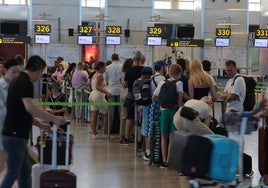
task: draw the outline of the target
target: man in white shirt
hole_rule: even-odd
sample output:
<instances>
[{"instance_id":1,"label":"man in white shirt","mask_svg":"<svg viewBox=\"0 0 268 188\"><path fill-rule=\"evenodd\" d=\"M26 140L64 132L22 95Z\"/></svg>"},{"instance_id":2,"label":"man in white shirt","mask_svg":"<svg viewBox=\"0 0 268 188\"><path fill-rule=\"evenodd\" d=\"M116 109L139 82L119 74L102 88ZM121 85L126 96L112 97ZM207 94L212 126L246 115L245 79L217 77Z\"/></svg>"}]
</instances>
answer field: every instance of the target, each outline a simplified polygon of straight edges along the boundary
<instances>
[{"instance_id":1,"label":"man in white shirt","mask_svg":"<svg viewBox=\"0 0 268 188\"><path fill-rule=\"evenodd\" d=\"M119 60L119 55L117 54L112 54L111 58L112 62L113 63L106 67L106 70L104 74L104 77L108 86L108 92L112 93L112 96L108 98L108 102L120 102L120 95L121 85L120 78L122 70L122 65ZM115 106L109 106L109 115L108 121L109 131L111 131L114 119L115 111ZM120 109L118 109L119 111L120 113Z\"/></svg>"},{"instance_id":2,"label":"man in white shirt","mask_svg":"<svg viewBox=\"0 0 268 188\"><path fill-rule=\"evenodd\" d=\"M229 79L226 84L225 88L222 94L221 99L222 99L227 102L226 111L227 112L231 110L235 110L241 112L244 110L243 105L245 98L246 90L246 86L244 78L238 74L236 65L235 61L231 60L229 60L225 62L225 69L226 73L229 78Z\"/></svg>"}]
</instances>

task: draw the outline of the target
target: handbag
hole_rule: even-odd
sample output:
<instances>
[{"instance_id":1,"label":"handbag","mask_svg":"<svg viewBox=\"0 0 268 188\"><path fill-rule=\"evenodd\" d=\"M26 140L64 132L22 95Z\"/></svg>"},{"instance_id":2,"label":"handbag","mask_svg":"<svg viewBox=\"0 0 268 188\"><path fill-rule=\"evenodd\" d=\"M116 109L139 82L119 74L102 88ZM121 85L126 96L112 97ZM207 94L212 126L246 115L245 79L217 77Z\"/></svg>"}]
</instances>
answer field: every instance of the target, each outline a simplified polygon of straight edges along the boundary
<instances>
[{"instance_id":1,"label":"handbag","mask_svg":"<svg viewBox=\"0 0 268 188\"><path fill-rule=\"evenodd\" d=\"M181 108L180 115L180 116L192 121L193 120L199 115L198 111L197 111L190 107L184 106Z\"/></svg>"}]
</instances>

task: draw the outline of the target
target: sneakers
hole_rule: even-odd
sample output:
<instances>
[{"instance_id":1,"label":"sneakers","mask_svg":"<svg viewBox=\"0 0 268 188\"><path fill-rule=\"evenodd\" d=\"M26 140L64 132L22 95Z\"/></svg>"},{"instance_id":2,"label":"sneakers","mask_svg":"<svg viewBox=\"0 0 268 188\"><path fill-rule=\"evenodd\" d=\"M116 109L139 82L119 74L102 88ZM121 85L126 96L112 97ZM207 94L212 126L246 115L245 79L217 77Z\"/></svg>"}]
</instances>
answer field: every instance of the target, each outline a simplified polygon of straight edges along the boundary
<instances>
[{"instance_id":1,"label":"sneakers","mask_svg":"<svg viewBox=\"0 0 268 188\"><path fill-rule=\"evenodd\" d=\"M107 138L107 134L105 137L105 135L101 135L95 134L97 135L92 134L92 139L102 139Z\"/></svg>"},{"instance_id":2,"label":"sneakers","mask_svg":"<svg viewBox=\"0 0 268 188\"><path fill-rule=\"evenodd\" d=\"M262 183L263 184L258 185L252 188L268 188L268 185L266 185Z\"/></svg>"},{"instance_id":3,"label":"sneakers","mask_svg":"<svg viewBox=\"0 0 268 188\"><path fill-rule=\"evenodd\" d=\"M119 143L123 145L130 145L130 140L126 139L122 139L122 141L121 139Z\"/></svg>"},{"instance_id":4,"label":"sneakers","mask_svg":"<svg viewBox=\"0 0 268 188\"><path fill-rule=\"evenodd\" d=\"M143 157L144 160L146 161L150 161L150 155L147 155L146 151L145 154Z\"/></svg>"},{"instance_id":5,"label":"sneakers","mask_svg":"<svg viewBox=\"0 0 268 188\"><path fill-rule=\"evenodd\" d=\"M159 167L162 169L168 169L168 163L163 162Z\"/></svg>"}]
</instances>

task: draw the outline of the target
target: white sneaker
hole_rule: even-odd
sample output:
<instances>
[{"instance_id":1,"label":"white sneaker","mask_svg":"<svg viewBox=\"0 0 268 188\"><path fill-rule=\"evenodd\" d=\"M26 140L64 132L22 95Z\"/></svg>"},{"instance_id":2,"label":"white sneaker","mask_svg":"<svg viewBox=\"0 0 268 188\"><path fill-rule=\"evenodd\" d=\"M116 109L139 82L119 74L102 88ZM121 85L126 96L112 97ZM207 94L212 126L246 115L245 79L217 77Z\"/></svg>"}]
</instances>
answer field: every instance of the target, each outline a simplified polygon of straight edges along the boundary
<instances>
[{"instance_id":1,"label":"white sneaker","mask_svg":"<svg viewBox=\"0 0 268 188\"><path fill-rule=\"evenodd\" d=\"M95 136L93 133L92 138L93 139L100 139L100 135L96 134Z\"/></svg>"},{"instance_id":2,"label":"white sneaker","mask_svg":"<svg viewBox=\"0 0 268 188\"><path fill-rule=\"evenodd\" d=\"M104 134L104 136L103 134L104 138L108 138L108 134ZM114 139L115 137L110 134L110 139Z\"/></svg>"},{"instance_id":3,"label":"white sneaker","mask_svg":"<svg viewBox=\"0 0 268 188\"><path fill-rule=\"evenodd\" d=\"M102 139L107 138L107 134L105 137L105 135L101 135L95 134L97 135L92 135L92 139Z\"/></svg>"},{"instance_id":4,"label":"white sneaker","mask_svg":"<svg viewBox=\"0 0 268 188\"><path fill-rule=\"evenodd\" d=\"M252 188L268 188L268 185L266 185L262 183L263 184L258 185Z\"/></svg>"}]
</instances>

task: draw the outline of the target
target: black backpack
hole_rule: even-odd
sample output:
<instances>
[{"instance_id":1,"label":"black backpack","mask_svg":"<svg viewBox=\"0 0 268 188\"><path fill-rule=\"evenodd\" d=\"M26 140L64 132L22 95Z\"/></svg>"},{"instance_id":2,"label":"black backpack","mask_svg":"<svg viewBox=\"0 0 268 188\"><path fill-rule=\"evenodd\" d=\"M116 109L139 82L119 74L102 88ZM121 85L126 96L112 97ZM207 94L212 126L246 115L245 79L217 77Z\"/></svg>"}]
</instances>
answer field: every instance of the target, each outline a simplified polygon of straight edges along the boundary
<instances>
[{"instance_id":1,"label":"black backpack","mask_svg":"<svg viewBox=\"0 0 268 188\"><path fill-rule=\"evenodd\" d=\"M134 99L137 105L147 106L148 105L152 103L151 83L151 79L137 79L139 80L135 80L133 86L133 90L132 90L134 97Z\"/></svg>"},{"instance_id":2,"label":"black backpack","mask_svg":"<svg viewBox=\"0 0 268 188\"><path fill-rule=\"evenodd\" d=\"M160 90L160 92L158 96L158 99L161 107L166 108L173 107L178 104L178 94L177 90L176 83L178 80L171 81L167 80L165 80L165 82L162 86Z\"/></svg>"},{"instance_id":3,"label":"black backpack","mask_svg":"<svg viewBox=\"0 0 268 188\"><path fill-rule=\"evenodd\" d=\"M246 92L245 99L243 103L244 111L251 111L254 107L256 101L255 96L255 88L257 84L257 83L252 77L248 77L239 75L235 77L233 82L232 85L234 85L234 83L237 77L241 77L240 76L244 78L246 86Z\"/></svg>"}]
</instances>

